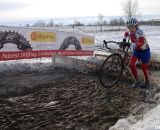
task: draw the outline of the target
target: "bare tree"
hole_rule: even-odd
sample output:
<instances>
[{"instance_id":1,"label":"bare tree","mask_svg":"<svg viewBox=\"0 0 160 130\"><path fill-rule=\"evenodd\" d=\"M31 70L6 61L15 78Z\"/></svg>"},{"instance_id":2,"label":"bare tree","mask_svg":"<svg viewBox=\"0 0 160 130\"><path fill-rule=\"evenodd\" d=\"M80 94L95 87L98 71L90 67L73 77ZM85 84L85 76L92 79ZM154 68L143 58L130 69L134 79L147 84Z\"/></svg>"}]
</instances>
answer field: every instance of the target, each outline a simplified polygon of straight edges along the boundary
<instances>
[{"instance_id":1,"label":"bare tree","mask_svg":"<svg viewBox=\"0 0 160 130\"><path fill-rule=\"evenodd\" d=\"M30 27L30 25L28 24L26 24L25 27Z\"/></svg>"},{"instance_id":2,"label":"bare tree","mask_svg":"<svg viewBox=\"0 0 160 130\"><path fill-rule=\"evenodd\" d=\"M45 27L46 25L45 21L41 20L38 21L32 25L35 27Z\"/></svg>"},{"instance_id":3,"label":"bare tree","mask_svg":"<svg viewBox=\"0 0 160 130\"><path fill-rule=\"evenodd\" d=\"M82 26L85 25L80 22L81 21L75 20L73 25L76 26Z\"/></svg>"},{"instance_id":4,"label":"bare tree","mask_svg":"<svg viewBox=\"0 0 160 130\"><path fill-rule=\"evenodd\" d=\"M54 21L51 19L47 24L46 26L49 27L53 27L54 25Z\"/></svg>"},{"instance_id":5,"label":"bare tree","mask_svg":"<svg viewBox=\"0 0 160 130\"><path fill-rule=\"evenodd\" d=\"M123 8L124 14L127 18L131 18L131 17L139 15L138 14L138 5L139 5L137 0L125 0L127 1L123 2L123 6L122 4Z\"/></svg>"},{"instance_id":6,"label":"bare tree","mask_svg":"<svg viewBox=\"0 0 160 130\"><path fill-rule=\"evenodd\" d=\"M125 23L125 22L122 17L118 18L111 19L110 24L111 25L124 25Z\"/></svg>"},{"instance_id":7,"label":"bare tree","mask_svg":"<svg viewBox=\"0 0 160 130\"><path fill-rule=\"evenodd\" d=\"M100 28L101 33L102 31L103 20L104 16L101 14L98 15L98 16Z\"/></svg>"}]
</instances>

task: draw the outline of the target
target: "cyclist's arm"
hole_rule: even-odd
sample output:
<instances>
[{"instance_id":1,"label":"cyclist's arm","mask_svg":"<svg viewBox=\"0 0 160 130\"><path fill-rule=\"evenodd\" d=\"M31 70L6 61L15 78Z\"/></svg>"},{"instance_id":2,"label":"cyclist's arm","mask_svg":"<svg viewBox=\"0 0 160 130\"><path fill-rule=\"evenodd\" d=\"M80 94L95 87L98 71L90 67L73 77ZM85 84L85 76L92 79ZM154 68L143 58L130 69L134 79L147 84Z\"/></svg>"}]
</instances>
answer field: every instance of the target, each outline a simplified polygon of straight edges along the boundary
<instances>
[{"instance_id":1,"label":"cyclist's arm","mask_svg":"<svg viewBox=\"0 0 160 130\"><path fill-rule=\"evenodd\" d=\"M137 50L144 50L142 48L144 47L142 46L146 44L146 40L144 32L142 30L138 30L138 36L136 46L137 44Z\"/></svg>"},{"instance_id":2,"label":"cyclist's arm","mask_svg":"<svg viewBox=\"0 0 160 130\"><path fill-rule=\"evenodd\" d=\"M131 44L127 42L127 37L129 40L129 36L130 36L128 31L127 30L124 34L123 41L122 42L128 46Z\"/></svg>"},{"instance_id":3,"label":"cyclist's arm","mask_svg":"<svg viewBox=\"0 0 160 130\"><path fill-rule=\"evenodd\" d=\"M145 38L141 36L141 38L140 36L137 42L137 50L141 50L141 48L145 42Z\"/></svg>"}]
</instances>

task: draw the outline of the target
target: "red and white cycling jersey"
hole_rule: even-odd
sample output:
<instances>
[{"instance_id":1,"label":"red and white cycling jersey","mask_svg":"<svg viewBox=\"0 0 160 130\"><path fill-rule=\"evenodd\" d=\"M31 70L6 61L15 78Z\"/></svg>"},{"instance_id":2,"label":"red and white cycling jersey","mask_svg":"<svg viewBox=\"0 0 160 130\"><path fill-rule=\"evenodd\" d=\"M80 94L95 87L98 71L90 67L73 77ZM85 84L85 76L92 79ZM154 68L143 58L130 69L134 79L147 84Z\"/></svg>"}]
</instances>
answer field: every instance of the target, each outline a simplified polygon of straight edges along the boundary
<instances>
[{"instance_id":1,"label":"red and white cycling jersey","mask_svg":"<svg viewBox=\"0 0 160 130\"><path fill-rule=\"evenodd\" d=\"M127 30L124 34L124 39L125 39L129 38L133 45L136 50L144 50L148 48L148 46L146 38L144 32L140 29L138 28L135 33L134 33L129 30Z\"/></svg>"}]
</instances>

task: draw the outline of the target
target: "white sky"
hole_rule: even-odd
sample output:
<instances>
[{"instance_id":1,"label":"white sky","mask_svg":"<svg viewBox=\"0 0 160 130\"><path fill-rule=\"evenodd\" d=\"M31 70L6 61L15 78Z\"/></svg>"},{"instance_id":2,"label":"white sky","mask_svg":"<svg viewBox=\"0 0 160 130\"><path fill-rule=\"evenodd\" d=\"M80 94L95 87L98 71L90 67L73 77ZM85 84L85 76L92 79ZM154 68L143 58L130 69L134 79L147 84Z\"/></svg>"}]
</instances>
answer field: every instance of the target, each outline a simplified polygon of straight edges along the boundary
<instances>
[{"instance_id":1,"label":"white sky","mask_svg":"<svg viewBox=\"0 0 160 130\"><path fill-rule=\"evenodd\" d=\"M104 16L117 16L117 15L121 16L123 15L122 4L125 0L0 0L0 21L9 20L18 20L27 19L44 19L48 18L52 19L57 18L71 17L88 16L98 16L99 13L103 15ZM160 12L160 0L138 0L139 6L139 11L141 15L148 14L159 14Z\"/></svg>"}]
</instances>

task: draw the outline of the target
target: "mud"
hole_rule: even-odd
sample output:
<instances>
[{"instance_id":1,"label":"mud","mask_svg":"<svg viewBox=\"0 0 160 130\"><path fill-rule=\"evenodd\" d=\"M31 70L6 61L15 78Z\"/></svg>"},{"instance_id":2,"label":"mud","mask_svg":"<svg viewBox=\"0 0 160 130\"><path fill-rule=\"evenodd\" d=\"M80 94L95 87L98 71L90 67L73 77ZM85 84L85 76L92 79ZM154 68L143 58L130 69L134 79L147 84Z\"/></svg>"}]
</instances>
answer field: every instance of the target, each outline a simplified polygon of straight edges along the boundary
<instances>
[{"instance_id":1,"label":"mud","mask_svg":"<svg viewBox=\"0 0 160 130\"><path fill-rule=\"evenodd\" d=\"M115 124L118 119L125 117L127 117L129 113L131 113L133 106L137 105L145 101L146 97L147 97L145 89L134 89L130 88L131 82L120 82L116 85L109 89L102 87L99 82L98 75L90 73L90 74L78 72L74 70L70 70L61 68L46 67L48 68L43 68L43 71L38 70L30 71L29 70L21 71L15 70L11 72L1 72L0 77L0 129L9 130L15 129L18 130L52 130L57 129L64 130L62 129L75 130L106 130L114 124Z\"/></svg>"}]
</instances>

